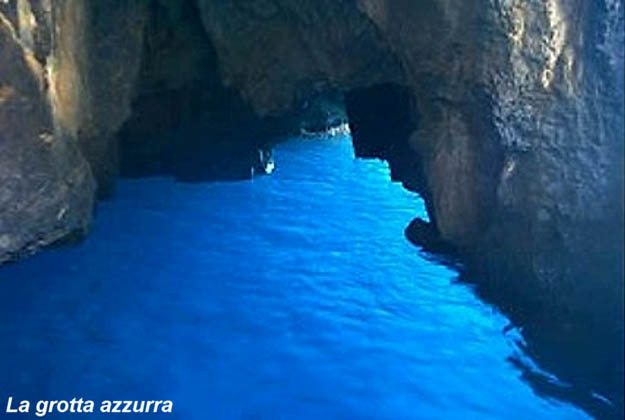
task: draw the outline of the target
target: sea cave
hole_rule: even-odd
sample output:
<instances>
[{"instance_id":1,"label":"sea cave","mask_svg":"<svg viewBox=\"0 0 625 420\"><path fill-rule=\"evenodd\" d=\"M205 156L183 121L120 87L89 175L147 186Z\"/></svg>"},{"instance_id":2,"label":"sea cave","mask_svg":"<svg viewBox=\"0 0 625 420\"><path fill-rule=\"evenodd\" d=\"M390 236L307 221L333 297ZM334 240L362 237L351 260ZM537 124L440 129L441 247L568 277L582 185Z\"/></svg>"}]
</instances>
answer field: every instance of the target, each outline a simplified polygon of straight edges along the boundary
<instances>
[{"instance_id":1,"label":"sea cave","mask_svg":"<svg viewBox=\"0 0 625 420\"><path fill-rule=\"evenodd\" d=\"M480 2L476 0L230 0L0 0L0 333L0 414L9 396L14 401L95 401L95 417L100 401L172 401L171 413L151 415L184 419L225 418L623 418L623 269L624 7L621 1Z\"/></svg>"}]
</instances>

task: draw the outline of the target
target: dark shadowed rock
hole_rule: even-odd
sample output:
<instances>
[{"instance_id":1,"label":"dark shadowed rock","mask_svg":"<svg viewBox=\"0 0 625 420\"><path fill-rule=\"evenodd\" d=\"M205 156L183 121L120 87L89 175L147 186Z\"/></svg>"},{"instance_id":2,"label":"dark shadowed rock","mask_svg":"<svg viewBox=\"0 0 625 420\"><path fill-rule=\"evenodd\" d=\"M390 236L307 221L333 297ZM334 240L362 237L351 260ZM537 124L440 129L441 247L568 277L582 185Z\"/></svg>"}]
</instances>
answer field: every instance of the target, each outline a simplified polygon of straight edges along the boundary
<instances>
[{"instance_id":1,"label":"dark shadowed rock","mask_svg":"<svg viewBox=\"0 0 625 420\"><path fill-rule=\"evenodd\" d=\"M405 236L414 244L420 247L425 251L442 257L451 258L457 256L457 250L448 242L442 239L438 230L432 222L427 222L420 218L416 218L405 228Z\"/></svg>"},{"instance_id":2,"label":"dark shadowed rock","mask_svg":"<svg viewBox=\"0 0 625 420\"><path fill-rule=\"evenodd\" d=\"M371 20L357 9L353 1L318 0L314 1L268 0L220 2L205 0L198 0L199 9L206 29L214 43L219 58L219 64L225 84L241 92L243 98L250 102L259 114L275 114L295 106L303 99L322 90L338 87L345 89L401 77L401 66Z\"/></svg>"},{"instance_id":3,"label":"dark shadowed rock","mask_svg":"<svg viewBox=\"0 0 625 420\"><path fill-rule=\"evenodd\" d=\"M77 0L57 0L53 2L52 12L55 30L53 34L53 51L49 61L50 95L57 125L71 137L75 139L91 167L101 195L110 194L118 169L116 135L123 123L130 115L132 94L135 88L143 44L144 27L149 16L149 2L145 0L114 0L105 2Z\"/></svg>"}]
</instances>

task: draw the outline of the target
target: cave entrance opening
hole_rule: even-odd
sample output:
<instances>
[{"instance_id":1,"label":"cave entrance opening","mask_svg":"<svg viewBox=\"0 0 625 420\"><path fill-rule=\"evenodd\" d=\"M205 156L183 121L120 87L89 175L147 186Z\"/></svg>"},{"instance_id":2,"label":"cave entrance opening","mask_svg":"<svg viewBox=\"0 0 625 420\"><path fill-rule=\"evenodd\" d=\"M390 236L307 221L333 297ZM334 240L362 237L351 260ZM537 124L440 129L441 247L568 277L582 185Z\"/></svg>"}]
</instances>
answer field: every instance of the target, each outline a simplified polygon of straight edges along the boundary
<instances>
[{"instance_id":1,"label":"cave entrance opening","mask_svg":"<svg viewBox=\"0 0 625 420\"><path fill-rule=\"evenodd\" d=\"M387 83L345 91L331 90L309 95L295 106L293 110L280 116L259 118L237 93L222 87L218 82L209 82L199 96L188 90L167 90L150 89L137 96L133 107L134 113L119 132L120 148L121 176L133 178L160 175L172 176L181 181L194 182L249 179L253 175L269 172L273 146L290 138L301 135L315 139L318 134L333 135L349 134L356 158L376 158L389 162L391 180L400 182L410 191L422 193L425 185L419 157L411 143L418 124L418 115L415 98L411 91L402 85ZM182 108L175 106L180 103L185 104Z\"/></svg>"},{"instance_id":2,"label":"cave entrance opening","mask_svg":"<svg viewBox=\"0 0 625 420\"><path fill-rule=\"evenodd\" d=\"M152 0L150 15L144 27L144 42L130 116L117 134L120 176L133 178L160 175L174 176L177 180L191 182L246 179L255 174L269 172L273 146L287 138L304 133L330 132L336 134L351 131L355 156L361 158L378 158L388 161L392 180L401 182L408 189L426 196L425 182L416 150L411 143L419 121L414 91L399 83L381 83L365 86L349 87L326 81L322 83L312 81L302 86L290 109L280 115L260 118L237 90L226 86L223 81L216 49L203 24L195 1L180 1L176 7Z\"/></svg>"},{"instance_id":3,"label":"cave entrance opening","mask_svg":"<svg viewBox=\"0 0 625 420\"><path fill-rule=\"evenodd\" d=\"M420 160L413 143L419 119L414 91L399 83L382 83L350 88L331 83L310 83L302 87L290 109L279 115L260 118L238 91L224 85L216 49L202 22L195 2L183 1L175 8L153 0L149 17L144 27L144 42L130 116L117 134L119 162L119 173L122 177L171 176L180 181L199 182L222 180L242 180L271 171L273 163L272 152L274 145L294 136L319 133L340 134L350 132L355 156L359 158L378 158L388 162L392 180L401 182L408 190L427 195Z\"/></svg>"}]
</instances>

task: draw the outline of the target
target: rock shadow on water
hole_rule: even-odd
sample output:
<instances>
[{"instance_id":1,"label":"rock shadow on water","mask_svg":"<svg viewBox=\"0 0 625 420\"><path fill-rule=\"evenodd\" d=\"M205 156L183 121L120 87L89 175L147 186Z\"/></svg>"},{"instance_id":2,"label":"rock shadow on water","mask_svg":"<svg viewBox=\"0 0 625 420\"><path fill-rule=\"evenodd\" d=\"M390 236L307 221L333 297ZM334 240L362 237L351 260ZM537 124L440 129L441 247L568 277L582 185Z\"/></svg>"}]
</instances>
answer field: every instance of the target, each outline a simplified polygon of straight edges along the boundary
<instances>
[{"instance_id":1,"label":"rock shadow on water","mask_svg":"<svg viewBox=\"0 0 625 420\"><path fill-rule=\"evenodd\" d=\"M411 222L405 231L406 238L419 248L423 256L459 271L458 282L469 285L479 298L497 308L510 319L510 324L501 331L516 350L507 360L519 371L522 378L538 396L572 403L597 419L620 419L624 417L623 328L617 319L606 320L611 314L585 307L563 310L542 297L532 296L531 287L524 291L520 285L527 284L527 278L495 278L476 267L468 267L462 263L461 252L441 239L433 223L417 218Z\"/></svg>"}]
</instances>

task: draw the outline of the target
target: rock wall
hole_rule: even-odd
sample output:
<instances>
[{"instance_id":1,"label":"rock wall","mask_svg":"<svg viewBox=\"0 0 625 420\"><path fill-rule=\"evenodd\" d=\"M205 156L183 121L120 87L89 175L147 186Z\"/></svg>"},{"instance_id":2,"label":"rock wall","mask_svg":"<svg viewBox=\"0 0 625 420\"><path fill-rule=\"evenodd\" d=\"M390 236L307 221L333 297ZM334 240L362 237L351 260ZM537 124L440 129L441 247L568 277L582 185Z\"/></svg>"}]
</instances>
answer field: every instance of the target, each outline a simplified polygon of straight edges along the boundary
<instances>
[{"instance_id":1,"label":"rock wall","mask_svg":"<svg viewBox=\"0 0 625 420\"><path fill-rule=\"evenodd\" d=\"M226 85L239 91L260 115L280 113L293 107L316 91L334 88L346 89L401 77L401 65L389 49L373 22L357 10L352 1L319 0L314 1L270 0L220 2L208 0L198 0L202 21L216 48L223 80Z\"/></svg>"},{"instance_id":2,"label":"rock wall","mask_svg":"<svg viewBox=\"0 0 625 420\"><path fill-rule=\"evenodd\" d=\"M48 92L49 81L46 71L44 58L50 49L50 9L45 7L45 2L33 4L31 9L27 2L20 2L20 8L7 9L12 5L0 4L0 92L0 263L29 254L42 247L56 242L74 234L84 233L90 225L95 186L89 166L73 141L57 126Z\"/></svg>"},{"instance_id":3,"label":"rock wall","mask_svg":"<svg viewBox=\"0 0 625 420\"><path fill-rule=\"evenodd\" d=\"M53 49L47 63L53 112L59 128L75 140L90 165L102 196L111 191L117 172L117 143L115 136L123 123L131 114L130 104L140 66L143 43L144 27L149 16L149 3L143 0L115 0L106 2L78 0L53 0L52 4L53 36Z\"/></svg>"}]
</instances>

